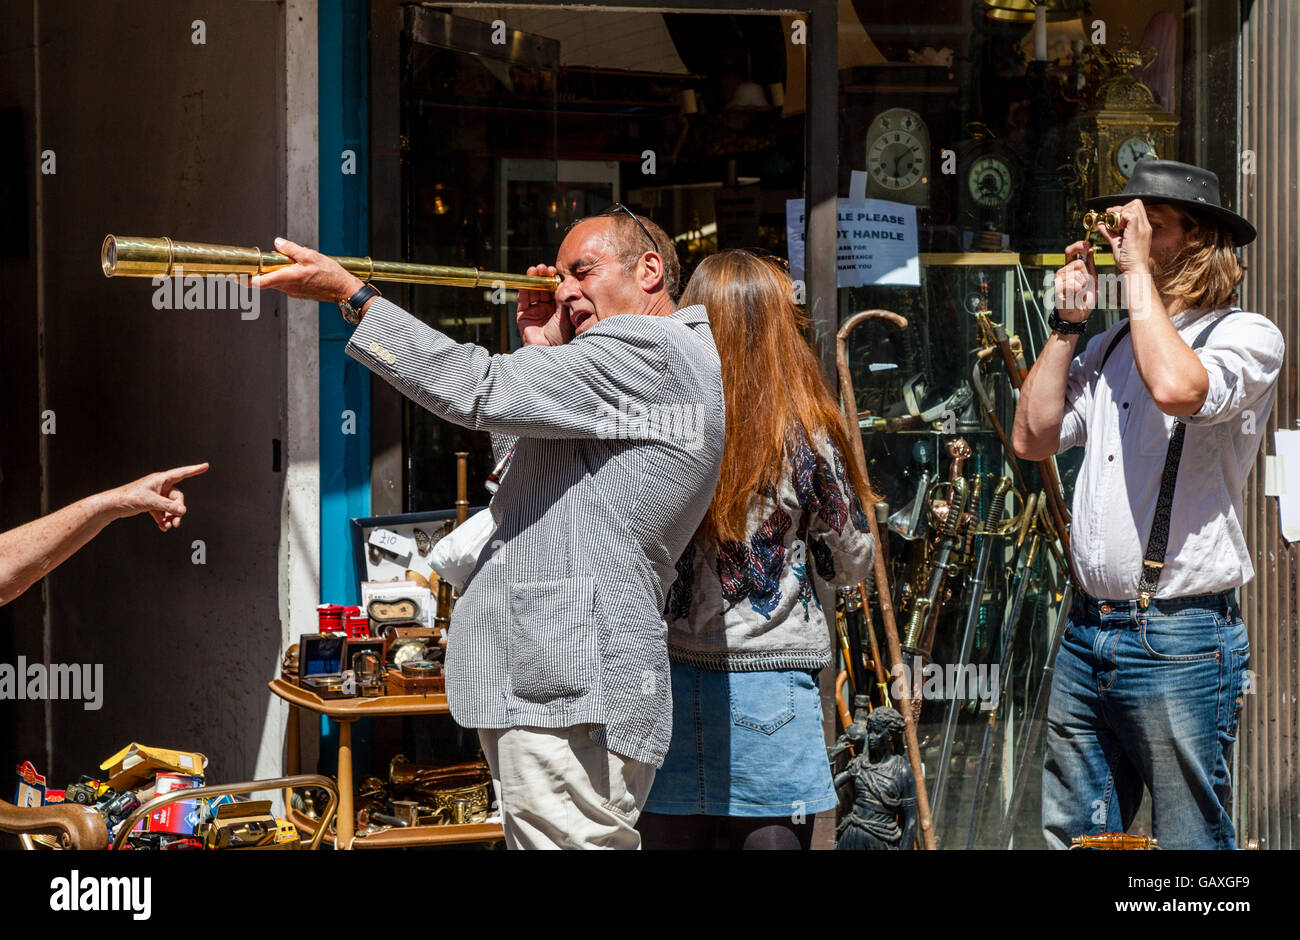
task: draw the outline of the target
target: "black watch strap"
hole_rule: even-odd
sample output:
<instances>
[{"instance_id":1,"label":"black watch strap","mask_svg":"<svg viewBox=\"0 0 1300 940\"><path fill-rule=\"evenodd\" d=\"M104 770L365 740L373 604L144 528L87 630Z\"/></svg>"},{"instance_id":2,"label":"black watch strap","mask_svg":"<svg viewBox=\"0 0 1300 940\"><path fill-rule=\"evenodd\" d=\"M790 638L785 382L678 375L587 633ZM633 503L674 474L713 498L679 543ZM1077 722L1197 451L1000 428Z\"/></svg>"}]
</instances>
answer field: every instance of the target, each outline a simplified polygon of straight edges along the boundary
<instances>
[{"instance_id":1,"label":"black watch strap","mask_svg":"<svg viewBox=\"0 0 1300 940\"><path fill-rule=\"evenodd\" d=\"M1085 321L1074 323L1062 320L1054 309L1049 316L1048 321L1049 328L1054 332L1073 335L1081 335L1085 333L1087 328Z\"/></svg>"},{"instance_id":2,"label":"black watch strap","mask_svg":"<svg viewBox=\"0 0 1300 940\"><path fill-rule=\"evenodd\" d=\"M370 283L366 283L348 299L339 303L339 307L346 322L352 325L360 324L361 310L365 303L373 297L382 295L379 290Z\"/></svg>"}]
</instances>

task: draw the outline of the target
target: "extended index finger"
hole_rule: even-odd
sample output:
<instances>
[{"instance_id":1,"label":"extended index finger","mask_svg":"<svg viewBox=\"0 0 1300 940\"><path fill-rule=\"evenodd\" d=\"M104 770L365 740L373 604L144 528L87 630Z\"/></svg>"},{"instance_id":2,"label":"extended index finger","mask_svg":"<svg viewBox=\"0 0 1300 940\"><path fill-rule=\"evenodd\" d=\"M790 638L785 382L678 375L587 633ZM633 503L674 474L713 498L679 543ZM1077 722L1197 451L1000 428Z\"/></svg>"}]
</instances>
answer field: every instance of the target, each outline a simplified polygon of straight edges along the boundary
<instances>
[{"instance_id":1,"label":"extended index finger","mask_svg":"<svg viewBox=\"0 0 1300 940\"><path fill-rule=\"evenodd\" d=\"M1065 256L1067 264L1071 261L1085 256L1090 253L1092 246L1090 242L1085 239L1081 239L1071 244L1065 249Z\"/></svg>"},{"instance_id":2,"label":"extended index finger","mask_svg":"<svg viewBox=\"0 0 1300 940\"><path fill-rule=\"evenodd\" d=\"M296 261L304 261L309 260L311 250L282 237L275 238L275 247L277 251Z\"/></svg>"},{"instance_id":3,"label":"extended index finger","mask_svg":"<svg viewBox=\"0 0 1300 940\"><path fill-rule=\"evenodd\" d=\"M207 461L203 463L174 468L163 472L163 478L167 486L171 486L180 481L203 473L208 470L210 465Z\"/></svg>"}]
</instances>

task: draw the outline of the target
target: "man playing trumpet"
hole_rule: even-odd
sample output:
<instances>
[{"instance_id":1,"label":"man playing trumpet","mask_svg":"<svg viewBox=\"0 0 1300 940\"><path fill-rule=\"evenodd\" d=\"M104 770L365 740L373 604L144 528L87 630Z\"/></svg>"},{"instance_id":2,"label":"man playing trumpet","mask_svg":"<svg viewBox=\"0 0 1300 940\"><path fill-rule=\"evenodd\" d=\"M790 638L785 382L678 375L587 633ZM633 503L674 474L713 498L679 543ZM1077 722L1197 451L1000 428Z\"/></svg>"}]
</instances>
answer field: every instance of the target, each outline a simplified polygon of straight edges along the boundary
<instances>
[{"instance_id":1,"label":"man playing trumpet","mask_svg":"<svg viewBox=\"0 0 1300 940\"><path fill-rule=\"evenodd\" d=\"M1052 333L1024 384L1014 420L1013 446L1021 458L1039 460L1081 444L1086 450L1074 492L1071 549L1079 584L1056 664L1047 720L1043 791L1043 830L1050 847L1069 847L1072 837L1125 830L1136 816L1144 787L1151 792L1154 833L1162 848L1233 848L1230 766L1250 649L1235 592L1255 574L1242 533L1242 493L1273 403L1284 350L1282 334L1267 318L1231 305L1244 272L1233 250L1256 237L1250 222L1220 205L1215 174L1174 161L1142 160L1122 194L1089 200L1089 207L1118 212L1119 230L1102 221L1096 228L1109 244L1128 293L1128 318L1095 338L1076 356L1078 338L1097 301L1096 272L1087 240L1067 247L1067 264L1056 273Z\"/></svg>"},{"instance_id":2,"label":"man playing trumpet","mask_svg":"<svg viewBox=\"0 0 1300 940\"><path fill-rule=\"evenodd\" d=\"M493 355L479 345L457 343L380 296L328 257L281 239L275 243L295 264L253 280L255 285L322 302L339 302L350 322L359 322L346 351L408 397L448 421L493 433L501 482L489 508L498 529L455 606L446 655L446 687L451 713L461 725L478 729L502 811L506 842L510 848L639 848L635 824L671 738L670 681L662 611L678 558L711 502L722 457L724 411L719 360L703 306L675 309L679 268L672 240L654 223L619 206L612 212L578 222L563 240L554 266L534 266L528 274L559 275L557 291L520 290L518 322L525 346L510 355ZM695 426L645 416L687 415Z\"/></svg>"}]
</instances>

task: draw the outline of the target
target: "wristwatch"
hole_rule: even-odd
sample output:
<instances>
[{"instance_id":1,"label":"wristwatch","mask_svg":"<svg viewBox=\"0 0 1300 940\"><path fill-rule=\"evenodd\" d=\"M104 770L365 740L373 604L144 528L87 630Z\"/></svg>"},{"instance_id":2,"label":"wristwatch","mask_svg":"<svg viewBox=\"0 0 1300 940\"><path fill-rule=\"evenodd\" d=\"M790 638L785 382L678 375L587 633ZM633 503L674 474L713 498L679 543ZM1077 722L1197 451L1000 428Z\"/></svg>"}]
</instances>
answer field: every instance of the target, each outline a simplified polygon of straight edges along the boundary
<instances>
[{"instance_id":1,"label":"wristwatch","mask_svg":"<svg viewBox=\"0 0 1300 940\"><path fill-rule=\"evenodd\" d=\"M371 297L382 296L379 290L370 283L366 283L348 299L338 302L338 306L345 321L349 324L354 326L359 325L361 318L361 310L364 305Z\"/></svg>"},{"instance_id":2,"label":"wristwatch","mask_svg":"<svg viewBox=\"0 0 1300 940\"><path fill-rule=\"evenodd\" d=\"M1075 323L1066 321L1060 318L1054 309L1049 316L1048 321L1049 328L1054 332L1059 332L1063 334L1076 335L1083 335L1086 331L1086 320Z\"/></svg>"}]
</instances>

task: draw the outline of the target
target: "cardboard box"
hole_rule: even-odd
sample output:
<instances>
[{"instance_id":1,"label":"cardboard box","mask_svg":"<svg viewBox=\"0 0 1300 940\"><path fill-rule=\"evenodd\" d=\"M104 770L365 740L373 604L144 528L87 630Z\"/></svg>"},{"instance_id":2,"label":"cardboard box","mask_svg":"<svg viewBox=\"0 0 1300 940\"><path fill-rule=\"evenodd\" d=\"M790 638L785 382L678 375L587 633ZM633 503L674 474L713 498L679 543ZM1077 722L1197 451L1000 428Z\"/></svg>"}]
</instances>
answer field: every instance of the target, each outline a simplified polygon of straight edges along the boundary
<instances>
[{"instance_id":1,"label":"cardboard box","mask_svg":"<svg viewBox=\"0 0 1300 940\"><path fill-rule=\"evenodd\" d=\"M138 786L160 772L165 772L202 777L208 761L204 755L194 752L186 752L146 746L133 743L101 763L100 768L109 774L108 784L115 790L119 792Z\"/></svg>"},{"instance_id":2,"label":"cardboard box","mask_svg":"<svg viewBox=\"0 0 1300 940\"><path fill-rule=\"evenodd\" d=\"M45 777L37 772L30 761L17 766L19 780L13 802L15 806L28 808L41 806L46 804L47 781Z\"/></svg>"},{"instance_id":3,"label":"cardboard box","mask_svg":"<svg viewBox=\"0 0 1300 940\"><path fill-rule=\"evenodd\" d=\"M200 808L201 798L179 800L157 808L135 826L137 830L187 836L195 834L200 820ZM179 774L159 773L156 778L156 789L153 797L185 789L203 786L204 778Z\"/></svg>"},{"instance_id":4,"label":"cardboard box","mask_svg":"<svg viewBox=\"0 0 1300 940\"><path fill-rule=\"evenodd\" d=\"M279 847L279 822L271 812L271 801L249 801L218 806L214 818L206 833L206 847L212 849Z\"/></svg>"}]
</instances>

